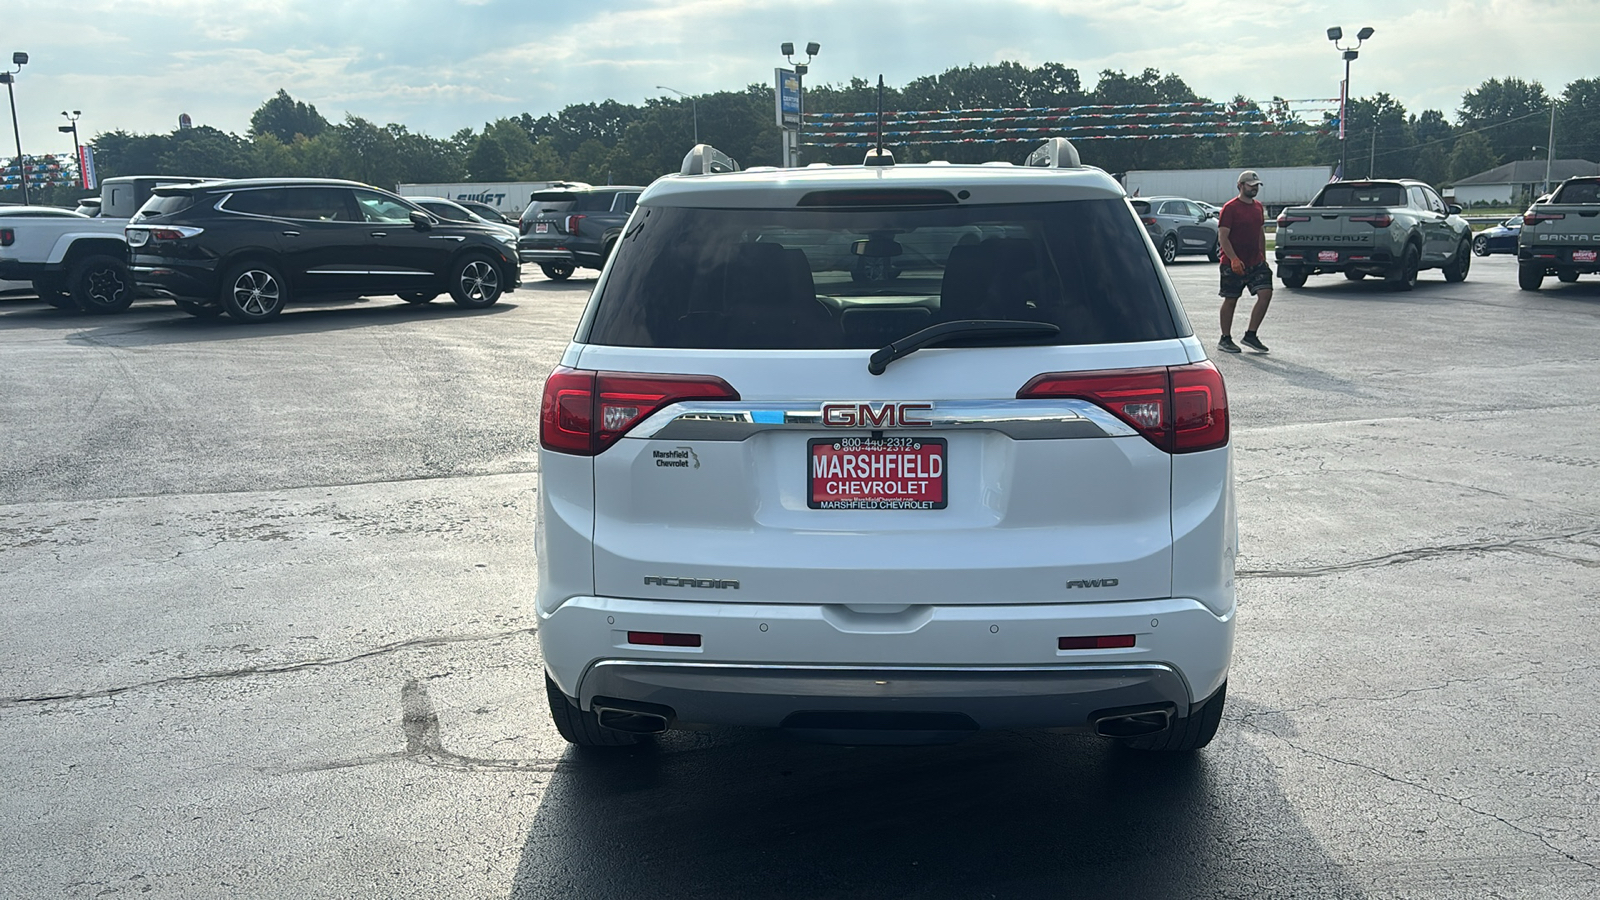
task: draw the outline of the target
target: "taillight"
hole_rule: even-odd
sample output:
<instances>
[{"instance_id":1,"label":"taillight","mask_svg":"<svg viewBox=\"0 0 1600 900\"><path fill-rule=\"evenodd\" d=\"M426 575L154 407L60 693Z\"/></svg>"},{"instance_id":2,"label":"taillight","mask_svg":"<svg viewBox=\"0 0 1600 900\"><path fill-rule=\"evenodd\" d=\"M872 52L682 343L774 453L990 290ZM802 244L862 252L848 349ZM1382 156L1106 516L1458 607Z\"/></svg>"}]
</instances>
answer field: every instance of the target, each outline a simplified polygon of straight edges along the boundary
<instances>
[{"instance_id":1,"label":"taillight","mask_svg":"<svg viewBox=\"0 0 1600 900\"><path fill-rule=\"evenodd\" d=\"M186 226L167 226L169 227L152 228L148 229L150 237L155 240L174 241L196 236L203 232L202 228Z\"/></svg>"},{"instance_id":2,"label":"taillight","mask_svg":"<svg viewBox=\"0 0 1600 900\"><path fill-rule=\"evenodd\" d=\"M1540 221L1549 220L1557 220L1564 219L1564 214L1560 213L1551 214L1547 213L1526 213L1523 218L1523 224L1526 226L1536 226Z\"/></svg>"},{"instance_id":3,"label":"taillight","mask_svg":"<svg viewBox=\"0 0 1600 900\"><path fill-rule=\"evenodd\" d=\"M540 437L543 448L578 455L595 455L604 451L640 422L667 405L688 400L739 400L739 394L722 379L712 376L598 372L559 367L547 378L542 399Z\"/></svg>"},{"instance_id":4,"label":"taillight","mask_svg":"<svg viewBox=\"0 0 1600 900\"><path fill-rule=\"evenodd\" d=\"M10 228L0 228L0 246L9 246L13 245L15 238L14 229Z\"/></svg>"},{"instance_id":5,"label":"taillight","mask_svg":"<svg viewBox=\"0 0 1600 900\"><path fill-rule=\"evenodd\" d=\"M1311 221L1309 216L1292 216L1286 213L1280 213L1276 220L1277 226L1281 228L1294 223Z\"/></svg>"},{"instance_id":6,"label":"taillight","mask_svg":"<svg viewBox=\"0 0 1600 900\"><path fill-rule=\"evenodd\" d=\"M1144 217L1141 217L1141 222L1147 226L1153 226L1157 224L1157 219L1152 216L1148 216Z\"/></svg>"},{"instance_id":7,"label":"taillight","mask_svg":"<svg viewBox=\"0 0 1600 900\"><path fill-rule=\"evenodd\" d=\"M1378 214L1367 216L1355 216L1351 217L1350 221L1355 222L1362 222L1370 224L1376 228L1387 228L1393 221L1393 216L1388 214Z\"/></svg>"},{"instance_id":8,"label":"taillight","mask_svg":"<svg viewBox=\"0 0 1600 900\"><path fill-rule=\"evenodd\" d=\"M1093 402L1125 421L1158 448L1170 453L1195 452L1225 446L1229 438L1227 401L1223 377L1213 364L1208 361L1189 365L1157 368L1040 374L1032 379L1017 393L1018 399L1071 398Z\"/></svg>"},{"instance_id":9,"label":"taillight","mask_svg":"<svg viewBox=\"0 0 1600 900\"><path fill-rule=\"evenodd\" d=\"M574 235L578 234L581 220L586 216L575 214L567 216L565 226L565 232L570 235Z\"/></svg>"}]
</instances>

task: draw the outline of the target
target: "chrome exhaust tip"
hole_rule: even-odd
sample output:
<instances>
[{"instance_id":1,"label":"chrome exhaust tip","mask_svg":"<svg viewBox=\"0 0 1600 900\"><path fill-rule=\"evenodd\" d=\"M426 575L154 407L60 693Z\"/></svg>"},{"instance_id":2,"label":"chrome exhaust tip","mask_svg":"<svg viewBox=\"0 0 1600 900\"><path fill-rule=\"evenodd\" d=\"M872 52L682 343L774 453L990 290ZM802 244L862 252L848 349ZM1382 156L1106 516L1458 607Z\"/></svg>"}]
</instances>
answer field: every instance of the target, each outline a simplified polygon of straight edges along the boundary
<instances>
[{"instance_id":1,"label":"chrome exhaust tip","mask_svg":"<svg viewBox=\"0 0 1600 900\"><path fill-rule=\"evenodd\" d=\"M668 717L655 713L595 705L599 726L632 734L647 735L656 735L664 733L668 730L669 722Z\"/></svg>"},{"instance_id":2,"label":"chrome exhaust tip","mask_svg":"<svg viewBox=\"0 0 1600 900\"><path fill-rule=\"evenodd\" d=\"M1173 711L1169 706L1164 707L1121 711L1096 717L1093 721L1094 733L1102 737L1115 738L1127 738L1142 737L1157 734L1168 729L1172 723Z\"/></svg>"}]
</instances>

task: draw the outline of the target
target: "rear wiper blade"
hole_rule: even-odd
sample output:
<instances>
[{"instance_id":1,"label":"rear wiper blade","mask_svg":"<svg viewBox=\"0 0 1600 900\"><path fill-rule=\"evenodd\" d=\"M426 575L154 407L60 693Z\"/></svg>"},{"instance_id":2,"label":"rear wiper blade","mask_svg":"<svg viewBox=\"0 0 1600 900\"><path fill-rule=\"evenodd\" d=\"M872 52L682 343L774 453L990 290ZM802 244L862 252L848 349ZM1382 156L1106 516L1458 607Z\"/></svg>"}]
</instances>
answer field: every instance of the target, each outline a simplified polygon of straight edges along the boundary
<instances>
[{"instance_id":1,"label":"rear wiper blade","mask_svg":"<svg viewBox=\"0 0 1600 900\"><path fill-rule=\"evenodd\" d=\"M874 352L869 360L868 369L872 375L881 375L890 363L922 348L949 341L961 339L1046 337L1059 334L1059 326L1050 323L1002 320L956 320L927 327L895 341Z\"/></svg>"}]
</instances>

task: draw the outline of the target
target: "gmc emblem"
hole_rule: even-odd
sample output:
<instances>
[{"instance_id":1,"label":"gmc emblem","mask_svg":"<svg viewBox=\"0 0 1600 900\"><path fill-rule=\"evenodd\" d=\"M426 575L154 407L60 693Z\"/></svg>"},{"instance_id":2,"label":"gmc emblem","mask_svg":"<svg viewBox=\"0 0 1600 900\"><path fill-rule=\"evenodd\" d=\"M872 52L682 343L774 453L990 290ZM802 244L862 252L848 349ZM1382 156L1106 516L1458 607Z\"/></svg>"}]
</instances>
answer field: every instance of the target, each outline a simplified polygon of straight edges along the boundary
<instances>
[{"instance_id":1,"label":"gmc emblem","mask_svg":"<svg viewBox=\"0 0 1600 900\"><path fill-rule=\"evenodd\" d=\"M932 411L933 405L926 403L886 403L875 406L870 403L832 403L822 405L822 425L830 427L871 428L907 427L926 427L931 425L930 421L920 414Z\"/></svg>"}]
</instances>

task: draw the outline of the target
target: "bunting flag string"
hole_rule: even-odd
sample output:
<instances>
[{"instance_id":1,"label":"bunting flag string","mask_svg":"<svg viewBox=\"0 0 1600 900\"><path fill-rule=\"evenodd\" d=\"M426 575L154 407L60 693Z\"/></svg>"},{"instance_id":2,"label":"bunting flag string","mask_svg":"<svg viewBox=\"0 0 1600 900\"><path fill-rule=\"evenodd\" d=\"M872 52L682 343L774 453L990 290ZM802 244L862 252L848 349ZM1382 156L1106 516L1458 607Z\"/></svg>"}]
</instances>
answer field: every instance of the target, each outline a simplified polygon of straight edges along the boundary
<instances>
[{"instance_id":1,"label":"bunting flag string","mask_svg":"<svg viewBox=\"0 0 1600 900\"><path fill-rule=\"evenodd\" d=\"M1310 136L1327 134L1322 130L1285 130L1279 131L1188 133L1126 135L1119 134L1070 136L1070 140L1145 140L1285 136ZM1026 142L1036 141L1040 138L1031 132L1045 132L1057 134L1054 129L1006 129L1005 131L1024 131L1030 133L1011 136L952 138L903 142L899 144L964 144ZM858 148L875 146L875 141L836 142L822 141L812 142L807 140L806 145L824 148Z\"/></svg>"}]
</instances>

